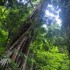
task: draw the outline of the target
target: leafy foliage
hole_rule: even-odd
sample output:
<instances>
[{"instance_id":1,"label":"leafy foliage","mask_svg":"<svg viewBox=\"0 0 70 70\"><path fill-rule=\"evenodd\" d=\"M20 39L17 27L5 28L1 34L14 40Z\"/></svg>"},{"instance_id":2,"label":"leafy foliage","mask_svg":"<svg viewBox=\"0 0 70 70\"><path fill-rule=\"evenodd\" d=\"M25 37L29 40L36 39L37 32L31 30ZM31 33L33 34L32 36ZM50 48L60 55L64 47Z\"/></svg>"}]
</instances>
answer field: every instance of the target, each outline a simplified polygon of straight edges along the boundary
<instances>
[{"instance_id":1,"label":"leafy foliage","mask_svg":"<svg viewBox=\"0 0 70 70\"><path fill-rule=\"evenodd\" d=\"M57 28L59 27L57 26L56 25L56 29L55 26L52 26L51 24L50 29L49 27L46 33L43 31L42 33L42 29L44 30L44 28L39 28L37 28L38 34L36 37L35 41L34 42L31 46L31 53L30 51L31 55L34 54L34 56L33 57L29 57L33 59L33 65L34 63L33 67L33 70L53 70L51 69L56 70L69 70L69 61L67 53L67 51L62 51L65 50L66 50L64 42L63 43L64 36L61 36L60 31L60 29L58 29ZM57 44L56 41L59 41ZM39 33L41 30L41 34ZM53 30L50 32L48 31ZM54 27L54 29L52 29L53 27ZM57 34L56 32L57 32L59 33ZM51 33L50 35L48 34ZM55 30L57 29L57 30L58 31Z\"/></svg>"},{"instance_id":2,"label":"leafy foliage","mask_svg":"<svg viewBox=\"0 0 70 70\"><path fill-rule=\"evenodd\" d=\"M70 59L68 58L68 54L67 45L69 48L69 40L70 32L69 34L70 29L68 29L69 27L68 23L69 21L69 17L67 13L67 8L66 11L64 11L65 6L64 5L68 6L68 8L70 4L69 4L68 0L67 1L63 0L65 1L65 5L64 3L60 1L62 4L61 6L57 1L53 0L54 4L53 2L54 7L55 5L59 5L62 10L62 12L66 12L65 13L65 15L61 13L62 14L61 17L63 21L64 24L63 24L62 28L58 26L59 25L55 23L51 25L50 26L46 25L46 30L43 26L43 24L47 24L45 22L41 20L40 22L38 21L35 29L34 40L31 45L30 47L30 51L28 56L26 70L28 70L32 67L33 70L69 70L70 63ZM37 8L37 6L40 1L41 0L30 0L25 3L20 0L19 1L19 2L16 0L5 0L7 1L1 0L0 3L0 56L1 56L2 56L5 51L6 47L7 49L6 44L9 43L10 43L10 40L11 42L14 37L15 39L15 35L19 30L22 25L25 24L24 21L28 22L27 19L32 13L32 11L33 11L36 6ZM7 64L8 70L19 70L18 65L12 61L8 58L2 60L6 60L8 62L7 60L10 60L11 62ZM25 54L20 52L20 56L25 57L27 58ZM67 35L66 32L62 29L64 26L64 30L66 25L66 27ZM49 2L46 3L50 3L50 0L44 0ZM2 70L2 68L0 65L1 70ZM1 57L0 57L1 58L3 57Z\"/></svg>"}]
</instances>

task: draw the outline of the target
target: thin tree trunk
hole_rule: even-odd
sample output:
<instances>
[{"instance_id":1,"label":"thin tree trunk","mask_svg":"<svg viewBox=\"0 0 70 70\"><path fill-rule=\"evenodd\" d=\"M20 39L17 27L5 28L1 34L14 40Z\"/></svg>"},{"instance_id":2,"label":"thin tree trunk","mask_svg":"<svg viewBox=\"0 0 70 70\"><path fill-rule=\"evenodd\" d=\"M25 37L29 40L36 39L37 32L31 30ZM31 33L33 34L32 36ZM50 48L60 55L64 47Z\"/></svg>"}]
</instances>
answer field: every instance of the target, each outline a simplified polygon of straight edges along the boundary
<instances>
[{"instance_id":1,"label":"thin tree trunk","mask_svg":"<svg viewBox=\"0 0 70 70\"><path fill-rule=\"evenodd\" d=\"M33 70L33 60L34 54L32 54L32 61L30 70Z\"/></svg>"},{"instance_id":2,"label":"thin tree trunk","mask_svg":"<svg viewBox=\"0 0 70 70\"><path fill-rule=\"evenodd\" d=\"M26 69L26 65L29 52L29 50L25 59L24 62L21 67L20 70L25 70Z\"/></svg>"}]
</instances>

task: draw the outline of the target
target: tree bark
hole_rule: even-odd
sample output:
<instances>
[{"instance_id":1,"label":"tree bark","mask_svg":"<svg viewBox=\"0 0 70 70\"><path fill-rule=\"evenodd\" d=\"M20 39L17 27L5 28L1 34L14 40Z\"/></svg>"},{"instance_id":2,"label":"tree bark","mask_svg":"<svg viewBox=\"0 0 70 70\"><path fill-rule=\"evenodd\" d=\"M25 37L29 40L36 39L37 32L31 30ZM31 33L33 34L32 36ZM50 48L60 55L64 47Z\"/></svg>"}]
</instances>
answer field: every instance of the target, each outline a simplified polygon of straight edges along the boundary
<instances>
[{"instance_id":1,"label":"tree bark","mask_svg":"<svg viewBox=\"0 0 70 70\"><path fill-rule=\"evenodd\" d=\"M28 59L24 57L26 56L27 58L28 56L29 50L29 46L33 38L34 33L34 29L37 21L40 17L40 12L43 7L42 8L43 4L42 3L44 2L41 3L37 6L33 12L27 19L17 33L16 35L15 33L15 38L13 39L12 40L10 44L8 45L7 54L8 56L9 54L9 56L13 61L17 63L17 64L20 69L21 70L25 70L27 60ZM19 54L19 52L24 53L22 54L26 55L23 57Z\"/></svg>"}]
</instances>

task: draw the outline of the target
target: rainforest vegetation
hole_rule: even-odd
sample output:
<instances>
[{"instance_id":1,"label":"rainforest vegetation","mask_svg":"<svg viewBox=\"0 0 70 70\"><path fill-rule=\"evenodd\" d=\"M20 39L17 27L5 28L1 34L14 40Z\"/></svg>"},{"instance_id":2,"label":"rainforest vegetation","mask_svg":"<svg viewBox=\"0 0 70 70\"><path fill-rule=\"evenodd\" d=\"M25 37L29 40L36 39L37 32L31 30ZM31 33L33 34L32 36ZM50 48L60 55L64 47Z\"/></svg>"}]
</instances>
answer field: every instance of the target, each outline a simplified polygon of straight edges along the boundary
<instances>
[{"instance_id":1,"label":"rainforest vegetation","mask_svg":"<svg viewBox=\"0 0 70 70\"><path fill-rule=\"evenodd\" d=\"M70 0L0 0L0 70L70 70Z\"/></svg>"}]
</instances>

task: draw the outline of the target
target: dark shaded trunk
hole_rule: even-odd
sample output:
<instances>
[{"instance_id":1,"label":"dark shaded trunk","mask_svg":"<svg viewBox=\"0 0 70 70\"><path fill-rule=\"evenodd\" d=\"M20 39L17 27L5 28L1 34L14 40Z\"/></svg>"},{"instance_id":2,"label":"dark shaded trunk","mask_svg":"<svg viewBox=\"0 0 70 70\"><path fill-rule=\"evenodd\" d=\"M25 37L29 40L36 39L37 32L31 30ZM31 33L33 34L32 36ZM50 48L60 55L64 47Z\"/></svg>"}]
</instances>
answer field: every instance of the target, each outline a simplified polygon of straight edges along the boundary
<instances>
[{"instance_id":1,"label":"dark shaded trunk","mask_svg":"<svg viewBox=\"0 0 70 70\"><path fill-rule=\"evenodd\" d=\"M62 27L63 31L65 31L67 37L66 41L67 45L67 49L69 53L69 59L70 57L70 5L68 5L69 1L70 0L65 0L60 2L63 4L64 2L64 6L61 6L61 9L62 11L60 15L61 15L61 17L63 25Z\"/></svg>"}]
</instances>

